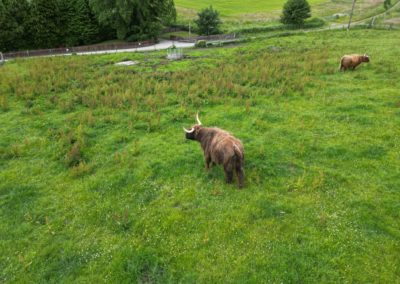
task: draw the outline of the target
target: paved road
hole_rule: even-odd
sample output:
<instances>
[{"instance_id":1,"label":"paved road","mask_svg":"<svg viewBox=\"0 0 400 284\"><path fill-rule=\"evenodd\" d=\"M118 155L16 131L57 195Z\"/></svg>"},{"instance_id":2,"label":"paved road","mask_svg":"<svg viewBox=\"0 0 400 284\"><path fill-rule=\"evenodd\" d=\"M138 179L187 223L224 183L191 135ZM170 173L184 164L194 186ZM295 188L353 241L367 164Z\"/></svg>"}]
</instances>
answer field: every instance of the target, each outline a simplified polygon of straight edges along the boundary
<instances>
[{"instance_id":1,"label":"paved road","mask_svg":"<svg viewBox=\"0 0 400 284\"><path fill-rule=\"evenodd\" d=\"M99 54L117 53L126 52L143 52L147 51L164 50L169 48L173 45L180 48L187 48L192 47L196 44L192 43L182 42L175 41L165 40L153 45L144 47L136 48L122 49L114 50L92 51L94 52L78 52L77 55Z\"/></svg>"},{"instance_id":2,"label":"paved road","mask_svg":"<svg viewBox=\"0 0 400 284\"><path fill-rule=\"evenodd\" d=\"M114 49L98 51L82 52L75 53L78 55L102 54L120 53L125 52L144 52L149 51L164 50L169 48L173 46L174 44L176 47L183 48L187 48L194 47L195 43L180 42L176 41L166 40L164 40L154 45L136 48L118 49ZM71 53L66 53L62 54L46 55L44 55L38 57L57 56L69 56L73 54ZM25 57L28 58L33 58L38 56L31 56L29 57ZM13 59L5 59L4 62L8 61Z\"/></svg>"}]
</instances>

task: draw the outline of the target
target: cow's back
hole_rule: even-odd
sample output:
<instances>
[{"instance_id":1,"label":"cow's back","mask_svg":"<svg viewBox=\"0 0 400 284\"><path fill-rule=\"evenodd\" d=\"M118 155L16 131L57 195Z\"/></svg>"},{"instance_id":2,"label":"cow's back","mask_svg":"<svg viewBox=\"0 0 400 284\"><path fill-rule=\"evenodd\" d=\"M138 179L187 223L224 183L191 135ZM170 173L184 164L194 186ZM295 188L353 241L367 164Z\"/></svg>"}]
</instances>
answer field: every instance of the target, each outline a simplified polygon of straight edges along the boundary
<instances>
[{"instance_id":1,"label":"cow's back","mask_svg":"<svg viewBox=\"0 0 400 284\"><path fill-rule=\"evenodd\" d=\"M237 150L235 152L235 146L243 154L243 146L239 139L236 138L229 133L225 131L221 130L221 131L215 134L210 146L211 153L211 157L214 163L220 164L224 164L228 163L236 156Z\"/></svg>"}]
</instances>

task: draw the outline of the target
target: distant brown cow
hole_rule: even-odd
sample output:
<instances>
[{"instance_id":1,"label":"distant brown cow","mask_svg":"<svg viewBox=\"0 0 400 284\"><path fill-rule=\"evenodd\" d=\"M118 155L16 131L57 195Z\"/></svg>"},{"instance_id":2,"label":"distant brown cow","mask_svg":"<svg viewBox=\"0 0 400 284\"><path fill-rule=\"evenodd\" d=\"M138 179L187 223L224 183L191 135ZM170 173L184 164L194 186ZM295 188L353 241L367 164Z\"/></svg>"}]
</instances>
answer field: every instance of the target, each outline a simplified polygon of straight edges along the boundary
<instances>
[{"instance_id":1,"label":"distant brown cow","mask_svg":"<svg viewBox=\"0 0 400 284\"><path fill-rule=\"evenodd\" d=\"M227 131L217 128L203 127L199 119L197 113L196 117L198 124L194 125L190 130L183 128L186 134L186 139L199 141L204 152L205 164L206 169L209 169L211 163L223 165L225 173L226 181L227 183L231 183L233 179L233 172L236 171L238 179L239 188L242 188L244 184L244 149L241 141L233 136Z\"/></svg>"},{"instance_id":2,"label":"distant brown cow","mask_svg":"<svg viewBox=\"0 0 400 284\"><path fill-rule=\"evenodd\" d=\"M363 62L370 62L369 56L365 54L364 55L360 55L354 54L352 55L345 55L341 58L340 67L340 71L345 71L350 68L353 70L359 65Z\"/></svg>"}]
</instances>

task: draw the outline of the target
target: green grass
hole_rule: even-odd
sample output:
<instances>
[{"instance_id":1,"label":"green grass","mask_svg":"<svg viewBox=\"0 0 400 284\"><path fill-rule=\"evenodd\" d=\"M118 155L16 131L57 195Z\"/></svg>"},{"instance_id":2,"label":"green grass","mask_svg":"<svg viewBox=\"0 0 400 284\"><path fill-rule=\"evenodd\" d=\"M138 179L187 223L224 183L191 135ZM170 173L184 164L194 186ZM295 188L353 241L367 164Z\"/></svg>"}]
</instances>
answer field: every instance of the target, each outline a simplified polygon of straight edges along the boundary
<instances>
[{"instance_id":1,"label":"green grass","mask_svg":"<svg viewBox=\"0 0 400 284\"><path fill-rule=\"evenodd\" d=\"M279 21L283 6L286 1L228 1L224 0L212 1L199 1L180 0L175 1L178 14L178 23L188 26L190 21L193 27L193 21L197 16L197 12L206 7L212 4L214 8L220 12L223 21L222 28L223 32L236 32L241 30L256 29L262 30L271 27L277 27L281 26ZM309 2L311 6L312 17L324 20L329 23L348 23L349 17L352 4L352 0L333 1L314 0ZM363 20L383 12L383 0L357 0L353 15L353 21ZM397 0L392 0L393 4L397 3ZM337 14L342 14L338 19L336 16ZM393 12L393 18L396 16Z\"/></svg>"},{"instance_id":2,"label":"green grass","mask_svg":"<svg viewBox=\"0 0 400 284\"><path fill-rule=\"evenodd\" d=\"M207 0L196 1L188 0L176 0L175 3L178 8L191 9L198 11L212 5L214 9L218 10L221 14L221 16L233 16L241 14L249 14L264 13L282 9L283 6L286 1L282 0L257 1L245 0L221 0L217 1ZM310 5L324 2L324 0L309 0Z\"/></svg>"},{"instance_id":3,"label":"green grass","mask_svg":"<svg viewBox=\"0 0 400 284\"><path fill-rule=\"evenodd\" d=\"M339 31L312 33L258 40L237 46L186 51L186 60L172 62L165 59L165 53L127 54L41 58L10 61L0 69L0 281L7 283L121 283L177 283L311 283L398 283L400 279L400 142L399 50L400 33L395 31L354 30L349 33ZM246 156L246 187L240 192L235 185L226 185L220 166L205 172L201 149L197 143L185 140L182 126L188 127L195 122L194 115L199 110L203 124L228 129L244 142ZM339 59L344 53L369 53L372 63L362 65L354 72L338 73ZM126 59L138 60L140 64L130 67L116 66L112 64Z\"/></svg>"},{"instance_id":4,"label":"green grass","mask_svg":"<svg viewBox=\"0 0 400 284\"><path fill-rule=\"evenodd\" d=\"M375 22L374 23L374 24L379 25L383 25L387 26L391 25L395 27L399 27L400 25L400 6L396 6L390 11L385 14L378 17L377 17Z\"/></svg>"}]
</instances>

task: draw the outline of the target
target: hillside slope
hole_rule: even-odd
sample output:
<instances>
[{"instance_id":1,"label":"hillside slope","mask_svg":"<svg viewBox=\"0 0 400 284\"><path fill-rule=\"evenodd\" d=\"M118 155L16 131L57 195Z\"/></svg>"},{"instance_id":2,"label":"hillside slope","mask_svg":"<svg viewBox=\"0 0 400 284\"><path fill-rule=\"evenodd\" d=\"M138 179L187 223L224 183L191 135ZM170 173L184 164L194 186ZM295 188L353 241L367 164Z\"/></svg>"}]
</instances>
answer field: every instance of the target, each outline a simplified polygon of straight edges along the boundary
<instances>
[{"instance_id":1,"label":"hillside slope","mask_svg":"<svg viewBox=\"0 0 400 284\"><path fill-rule=\"evenodd\" d=\"M228 48L189 50L184 60L172 62L165 59L165 53L125 54L39 58L11 61L0 68L0 245L0 282L119 282L123 283L142 282L250 283L271 282L287 283L356 282L399 283L400 251L400 127L400 64L395 64L400 56L400 33L395 31L354 30L349 33L338 31L313 33L256 41ZM225 185L222 168L215 167L206 173L200 148L197 143L185 140L182 128L193 124L196 110L205 125L221 127L230 131L243 141L246 154L246 186L240 192L235 185ZM362 65L354 72L338 73L339 59L344 54L365 52L371 56L371 63ZM115 66L113 63L128 59L139 61L135 66Z\"/></svg>"}]
</instances>

